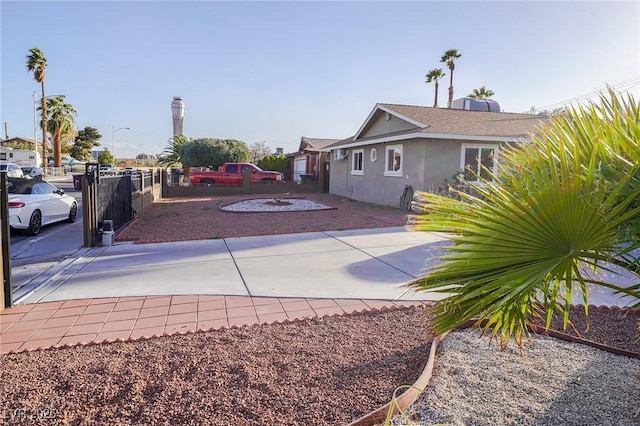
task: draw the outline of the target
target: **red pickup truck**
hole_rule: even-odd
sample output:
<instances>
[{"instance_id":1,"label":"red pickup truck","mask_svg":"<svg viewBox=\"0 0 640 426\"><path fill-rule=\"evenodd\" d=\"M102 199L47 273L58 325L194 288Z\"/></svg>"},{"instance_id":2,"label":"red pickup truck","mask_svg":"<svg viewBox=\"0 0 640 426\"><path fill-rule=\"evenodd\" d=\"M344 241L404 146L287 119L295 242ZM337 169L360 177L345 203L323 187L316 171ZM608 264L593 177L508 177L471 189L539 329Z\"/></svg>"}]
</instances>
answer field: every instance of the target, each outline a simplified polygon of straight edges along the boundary
<instances>
[{"instance_id":1,"label":"red pickup truck","mask_svg":"<svg viewBox=\"0 0 640 426\"><path fill-rule=\"evenodd\" d=\"M194 171L190 173L190 180L192 184L207 184L211 185L220 184L242 184L243 180L243 174L245 170L249 170L251 174L250 177L252 183L265 182L281 182L285 179L282 173L274 171L264 171L254 164L248 163L226 163L221 166L220 171Z\"/></svg>"}]
</instances>

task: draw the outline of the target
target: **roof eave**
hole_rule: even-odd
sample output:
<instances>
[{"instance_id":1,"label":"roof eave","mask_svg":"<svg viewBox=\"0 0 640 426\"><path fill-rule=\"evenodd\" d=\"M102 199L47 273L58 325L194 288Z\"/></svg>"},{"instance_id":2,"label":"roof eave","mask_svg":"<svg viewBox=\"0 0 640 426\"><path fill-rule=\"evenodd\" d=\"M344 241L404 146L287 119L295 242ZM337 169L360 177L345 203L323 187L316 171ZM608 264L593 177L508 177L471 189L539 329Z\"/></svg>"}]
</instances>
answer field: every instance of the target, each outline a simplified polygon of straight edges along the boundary
<instances>
[{"instance_id":1,"label":"roof eave","mask_svg":"<svg viewBox=\"0 0 640 426\"><path fill-rule=\"evenodd\" d=\"M461 135L451 134L441 134L416 132L408 134L377 138L364 141L356 141L337 146L331 147L331 150L337 149L357 147L390 142L395 142L413 139L434 139L457 140L477 141L513 143L522 142L527 143L532 141L532 139L528 137L516 137L494 136Z\"/></svg>"}]
</instances>

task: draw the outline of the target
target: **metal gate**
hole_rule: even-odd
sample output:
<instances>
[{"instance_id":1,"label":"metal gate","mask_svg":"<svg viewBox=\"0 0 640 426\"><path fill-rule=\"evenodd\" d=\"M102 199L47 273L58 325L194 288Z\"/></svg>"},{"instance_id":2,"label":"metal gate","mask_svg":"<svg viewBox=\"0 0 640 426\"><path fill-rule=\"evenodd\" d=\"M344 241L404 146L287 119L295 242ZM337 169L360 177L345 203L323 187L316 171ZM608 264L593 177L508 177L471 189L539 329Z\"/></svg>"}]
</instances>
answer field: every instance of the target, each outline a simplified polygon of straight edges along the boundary
<instances>
[{"instance_id":1,"label":"metal gate","mask_svg":"<svg viewBox=\"0 0 640 426\"><path fill-rule=\"evenodd\" d=\"M114 230L118 229L133 219L132 196L132 183L130 174L120 176L104 176L99 179L97 195L98 219L99 226L103 221L108 219L113 221Z\"/></svg>"},{"instance_id":2,"label":"metal gate","mask_svg":"<svg viewBox=\"0 0 640 426\"><path fill-rule=\"evenodd\" d=\"M324 162L323 164L324 168L323 179L323 192L325 193L329 193L330 187L330 163L328 162Z\"/></svg>"},{"instance_id":3,"label":"metal gate","mask_svg":"<svg viewBox=\"0 0 640 426\"><path fill-rule=\"evenodd\" d=\"M83 202L84 242L87 247L98 246L99 236L105 220L111 220L115 231L133 219L132 194L132 183L130 175L108 176L100 175L98 163L86 163L85 176L82 176L82 190Z\"/></svg>"}]
</instances>

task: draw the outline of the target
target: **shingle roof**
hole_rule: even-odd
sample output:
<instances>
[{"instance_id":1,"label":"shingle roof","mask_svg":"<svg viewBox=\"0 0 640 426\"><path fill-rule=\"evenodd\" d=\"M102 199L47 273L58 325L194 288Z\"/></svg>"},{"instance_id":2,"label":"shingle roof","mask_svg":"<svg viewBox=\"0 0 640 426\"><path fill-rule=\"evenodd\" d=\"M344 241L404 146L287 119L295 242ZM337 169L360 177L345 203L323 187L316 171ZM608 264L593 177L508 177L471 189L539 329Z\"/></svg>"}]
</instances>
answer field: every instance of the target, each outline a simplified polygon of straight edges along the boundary
<instances>
[{"instance_id":1,"label":"shingle roof","mask_svg":"<svg viewBox=\"0 0 640 426\"><path fill-rule=\"evenodd\" d=\"M24 142L32 144L36 142L32 139L27 138L23 137L11 137L13 138L6 139L2 141L3 143L16 142Z\"/></svg>"},{"instance_id":2,"label":"shingle roof","mask_svg":"<svg viewBox=\"0 0 640 426\"><path fill-rule=\"evenodd\" d=\"M305 149L313 149L320 150L325 147L334 143L340 141L340 139L324 139L316 138L302 137L300 143L299 150L301 151Z\"/></svg>"},{"instance_id":3,"label":"shingle roof","mask_svg":"<svg viewBox=\"0 0 640 426\"><path fill-rule=\"evenodd\" d=\"M378 104L378 105L423 124L427 127L417 130L421 133L462 135L471 136L489 136L518 138L527 136L534 132L543 125L549 123L549 117L529 114L475 111L453 109L391 104Z\"/></svg>"},{"instance_id":4,"label":"shingle roof","mask_svg":"<svg viewBox=\"0 0 640 426\"><path fill-rule=\"evenodd\" d=\"M379 135L366 137L362 137L358 134L346 139L325 146L325 150L351 145L364 144L368 141L384 138L395 137L401 140L403 135L410 135L423 134L425 138L439 138L447 135L474 138L518 139L529 137L532 133L536 133L539 128L550 123L550 117L528 114L475 111L407 105L379 103L367 120L373 122L380 113L389 112L399 117L408 119L421 125L417 128ZM364 123L361 129L366 129L368 123Z\"/></svg>"}]
</instances>

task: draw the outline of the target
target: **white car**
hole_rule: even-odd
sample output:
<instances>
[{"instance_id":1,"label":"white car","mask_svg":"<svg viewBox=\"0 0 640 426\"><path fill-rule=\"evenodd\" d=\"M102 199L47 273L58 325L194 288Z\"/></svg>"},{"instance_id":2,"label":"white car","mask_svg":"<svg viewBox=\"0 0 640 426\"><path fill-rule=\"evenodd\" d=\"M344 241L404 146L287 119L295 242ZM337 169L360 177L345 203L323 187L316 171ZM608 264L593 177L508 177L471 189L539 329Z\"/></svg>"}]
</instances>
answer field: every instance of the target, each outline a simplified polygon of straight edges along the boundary
<instances>
[{"instance_id":1,"label":"white car","mask_svg":"<svg viewBox=\"0 0 640 426\"><path fill-rule=\"evenodd\" d=\"M74 222L77 216L78 206L74 197L67 195L64 191L45 181L22 178L8 178L8 185L9 224L11 228L21 230L30 235L37 235L40 231L42 226L65 220L69 222Z\"/></svg>"},{"instance_id":2,"label":"white car","mask_svg":"<svg viewBox=\"0 0 640 426\"><path fill-rule=\"evenodd\" d=\"M19 178L23 177L23 172L21 168L17 164L11 163L3 163L1 164L0 165L0 172L5 172L7 173L7 177L12 177Z\"/></svg>"}]
</instances>

